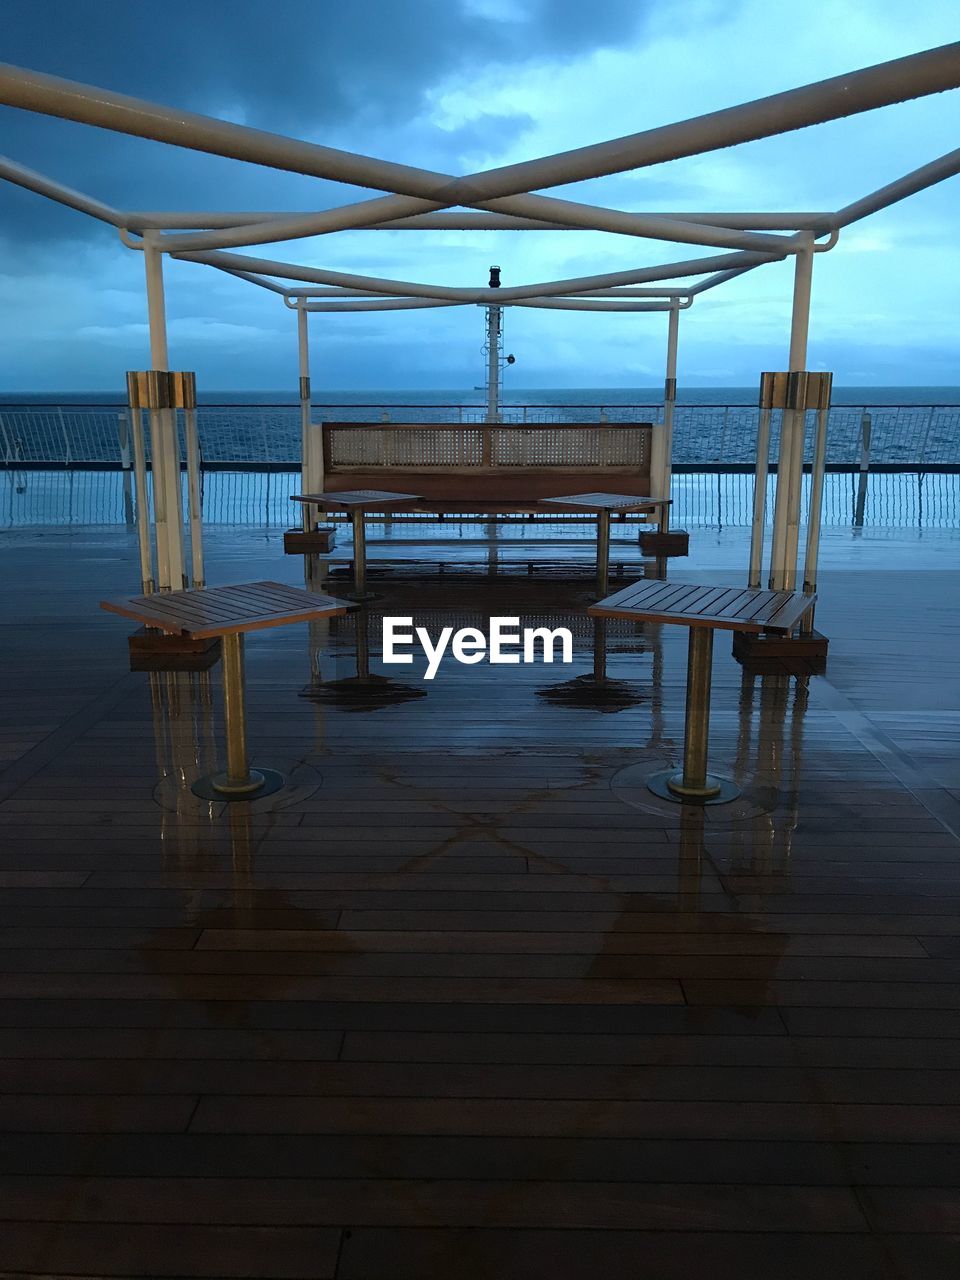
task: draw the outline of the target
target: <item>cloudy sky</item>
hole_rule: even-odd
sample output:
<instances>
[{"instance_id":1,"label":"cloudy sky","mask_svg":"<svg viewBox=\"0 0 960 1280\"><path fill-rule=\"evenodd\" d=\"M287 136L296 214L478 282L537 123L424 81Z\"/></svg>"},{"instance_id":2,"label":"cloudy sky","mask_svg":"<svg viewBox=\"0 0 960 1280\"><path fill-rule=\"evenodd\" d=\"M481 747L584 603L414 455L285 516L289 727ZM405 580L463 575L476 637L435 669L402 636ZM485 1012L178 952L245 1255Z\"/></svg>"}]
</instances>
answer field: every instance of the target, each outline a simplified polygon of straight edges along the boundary
<instances>
[{"instance_id":1,"label":"cloudy sky","mask_svg":"<svg viewBox=\"0 0 960 1280\"><path fill-rule=\"evenodd\" d=\"M0 60L253 126L451 174L474 172L654 127L956 40L955 12L940 0L839 0L802 6L776 0L282 0L0 0ZM0 181L0 391L120 390L125 370L149 365L141 254L123 248L112 228ZM816 258L809 367L833 369L837 385L960 384L958 333L960 178L955 178L846 230L834 251ZM833 210L956 147L960 90L772 139L550 192L631 210ZM365 192L0 107L0 147L12 159L123 209L318 209L363 198ZM499 233L361 231L250 250L255 254L367 274L446 284L484 285L489 264L500 263L505 284L623 270L700 254L689 247L585 232ZM195 370L205 391L296 387L295 319L279 298L196 263L168 262L166 270L171 365ZM314 391L473 387L483 379L481 312L468 308L311 317ZM653 387L663 380L665 315L518 311L506 313L506 343L517 358L508 387ZM792 268L785 262L761 268L701 298L681 321L680 382L692 386L755 386L760 370L786 366Z\"/></svg>"}]
</instances>

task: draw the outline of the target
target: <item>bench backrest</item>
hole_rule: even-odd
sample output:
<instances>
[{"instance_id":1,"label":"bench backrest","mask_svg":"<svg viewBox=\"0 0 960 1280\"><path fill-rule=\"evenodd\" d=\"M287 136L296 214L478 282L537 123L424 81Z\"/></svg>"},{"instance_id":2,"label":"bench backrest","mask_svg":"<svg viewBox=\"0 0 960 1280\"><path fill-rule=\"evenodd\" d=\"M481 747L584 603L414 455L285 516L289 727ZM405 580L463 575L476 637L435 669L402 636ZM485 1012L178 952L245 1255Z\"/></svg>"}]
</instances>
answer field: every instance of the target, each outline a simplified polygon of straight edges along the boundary
<instances>
[{"instance_id":1,"label":"bench backrest","mask_svg":"<svg viewBox=\"0 0 960 1280\"><path fill-rule=\"evenodd\" d=\"M588 424L580 423L512 424L456 423L396 423L368 424L327 422L322 424L325 489L331 492L372 487L416 492L429 499L458 502L537 499L576 491L613 490L628 494L646 495L650 482L650 423Z\"/></svg>"}]
</instances>

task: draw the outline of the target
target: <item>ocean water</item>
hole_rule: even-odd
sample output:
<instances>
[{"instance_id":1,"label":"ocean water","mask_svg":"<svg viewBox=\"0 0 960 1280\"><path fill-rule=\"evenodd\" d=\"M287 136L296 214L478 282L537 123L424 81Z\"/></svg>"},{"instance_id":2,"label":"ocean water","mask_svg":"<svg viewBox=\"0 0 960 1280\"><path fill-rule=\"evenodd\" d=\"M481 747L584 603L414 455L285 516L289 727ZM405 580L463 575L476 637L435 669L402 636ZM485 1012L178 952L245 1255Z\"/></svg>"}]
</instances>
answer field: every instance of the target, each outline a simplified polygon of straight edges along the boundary
<instances>
[{"instance_id":1,"label":"ocean water","mask_svg":"<svg viewBox=\"0 0 960 1280\"><path fill-rule=\"evenodd\" d=\"M504 405L556 406L596 405L617 406L662 404L663 386L630 388L595 388L527 389L506 387L501 400ZM426 391L394 390L314 390L314 405L436 406L441 405L481 406L485 401L482 391L475 389L438 389ZM833 387L833 402L838 405L881 405L885 406L960 405L960 386L913 386ZM126 397L122 391L82 392L55 392L0 393L0 408L30 405L123 405ZM692 406L757 405L757 387L688 387L678 386L678 404ZM198 401L206 405L294 405L299 403L297 390L289 388L253 391L200 391Z\"/></svg>"},{"instance_id":2,"label":"ocean water","mask_svg":"<svg viewBox=\"0 0 960 1280\"><path fill-rule=\"evenodd\" d=\"M931 469L960 467L960 387L909 387L837 388L828 420L827 461L835 465L858 466L868 414L873 464ZM0 466L119 464L125 404L122 393L63 393L0 398ZM300 418L297 395L291 391L265 390L258 392L209 392L200 396L197 419L203 461L208 467L296 465L300 455ZM746 388L713 388L681 390L674 421L673 456L676 467L751 466L755 457L759 414L756 393ZM661 422L662 402L660 389L510 389L502 401L504 422L534 426L549 422ZM439 389L427 392L331 391L313 397L313 419L377 424L381 422L470 423L483 420L483 391ZM771 448L777 456L780 414L775 411L771 424ZM807 457L812 450L815 413L808 414Z\"/></svg>"}]
</instances>

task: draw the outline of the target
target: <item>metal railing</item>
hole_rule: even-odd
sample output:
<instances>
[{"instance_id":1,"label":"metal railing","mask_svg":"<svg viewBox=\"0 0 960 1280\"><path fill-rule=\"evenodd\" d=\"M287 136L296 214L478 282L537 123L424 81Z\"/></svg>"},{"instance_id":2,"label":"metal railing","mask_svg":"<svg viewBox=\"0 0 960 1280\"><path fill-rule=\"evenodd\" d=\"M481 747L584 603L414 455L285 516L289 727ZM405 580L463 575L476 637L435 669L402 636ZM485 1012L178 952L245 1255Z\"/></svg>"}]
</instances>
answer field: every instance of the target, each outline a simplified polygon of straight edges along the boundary
<instances>
[{"instance_id":1,"label":"metal railing","mask_svg":"<svg viewBox=\"0 0 960 1280\"><path fill-rule=\"evenodd\" d=\"M131 473L112 469L10 469L0 472L0 529L43 525L51 527L105 525L133 527L135 501ZM960 472L929 472L872 473L865 488L862 521L867 527L960 528ZM297 476L282 472L222 469L204 474L203 513L206 524L282 529L294 523L297 515L289 496L298 489ZM753 476L744 472L687 472L673 475L673 525L692 528L749 527L753 500ZM528 540L593 536L582 520L539 516L534 520L520 518L495 520L498 536L508 539ZM859 476L851 471L826 475L822 518L824 526L853 526L857 525ZM397 513L388 524L391 538L459 540L476 536L477 521L409 519ZM636 539L637 523L614 521L612 536ZM769 522L775 485L771 482L767 495ZM383 530L371 523L370 540L380 537ZM478 523L489 528L489 517Z\"/></svg>"},{"instance_id":2,"label":"metal railing","mask_svg":"<svg viewBox=\"0 0 960 1280\"><path fill-rule=\"evenodd\" d=\"M860 464L865 430L870 439L870 467L947 471L960 466L960 405L835 405L830 409L827 454L828 466L857 468ZM126 409L121 405L65 404L0 404L0 462L8 468L42 466L119 467ZM204 468L281 468L299 465L300 425L298 405L209 405L198 407L198 427ZM674 469L741 468L753 466L759 409L751 405L678 405L674 417ZM481 405L393 405L379 404L315 404L314 420L366 423L399 422L482 422L484 411ZM586 422L590 423L659 422L662 405L532 404L502 407L504 423ZM779 425L777 413L772 424L772 456L776 455Z\"/></svg>"}]
</instances>

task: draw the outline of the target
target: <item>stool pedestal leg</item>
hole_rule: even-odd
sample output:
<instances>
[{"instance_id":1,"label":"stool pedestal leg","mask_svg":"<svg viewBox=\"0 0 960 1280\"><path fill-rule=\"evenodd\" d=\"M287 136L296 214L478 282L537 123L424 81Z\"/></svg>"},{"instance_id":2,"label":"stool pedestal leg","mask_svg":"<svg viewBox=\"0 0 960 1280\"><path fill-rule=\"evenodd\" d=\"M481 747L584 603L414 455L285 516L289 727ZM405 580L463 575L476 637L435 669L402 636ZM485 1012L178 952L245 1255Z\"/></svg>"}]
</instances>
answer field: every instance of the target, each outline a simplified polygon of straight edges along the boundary
<instances>
[{"instance_id":1,"label":"stool pedestal leg","mask_svg":"<svg viewBox=\"0 0 960 1280\"><path fill-rule=\"evenodd\" d=\"M222 638L223 682L227 767L225 772L215 775L211 780L211 785L216 792L228 796L246 795L257 791L265 784L264 774L249 768L246 741L243 635L239 632L225 634Z\"/></svg>"},{"instance_id":2,"label":"stool pedestal leg","mask_svg":"<svg viewBox=\"0 0 960 1280\"><path fill-rule=\"evenodd\" d=\"M703 804L728 802L740 794L739 788L729 781L710 775L707 770L713 642L713 628L692 625L689 630L683 769L678 773L670 771L656 775L648 781L648 786L657 794L667 799Z\"/></svg>"},{"instance_id":3,"label":"stool pedestal leg","mask_svg":"<svg viewBox=\"0 0 960 1280\"><path fill-rule=\"evenodd\" d=\"M684 756L682 773L669 780L667 784L670 790L681 797L703 799L712 798L720 793L720 784L707 776L707 762L713 643L713 632L711 628L696 626L689 628L689 638L684 737Z\"/></svg>"}]
</instances>

